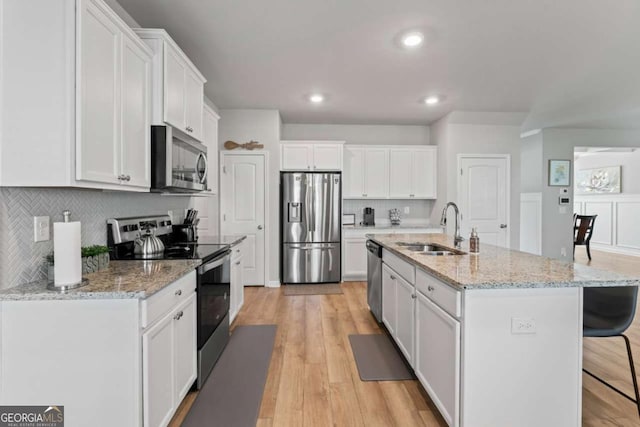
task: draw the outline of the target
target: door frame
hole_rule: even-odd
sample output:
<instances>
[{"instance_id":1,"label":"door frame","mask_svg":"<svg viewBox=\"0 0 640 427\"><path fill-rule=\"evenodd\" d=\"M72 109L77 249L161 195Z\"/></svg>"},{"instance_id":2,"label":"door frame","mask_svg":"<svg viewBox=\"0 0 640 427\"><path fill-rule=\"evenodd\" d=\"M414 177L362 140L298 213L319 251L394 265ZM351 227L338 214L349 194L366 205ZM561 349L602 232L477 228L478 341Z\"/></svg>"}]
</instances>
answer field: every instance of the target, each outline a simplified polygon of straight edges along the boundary
<instances>
[{"instance_id":1,"label":"door frame","mask_svg":"<svg viewBox=\"0 0 640 427\"><path fill-rule=\"evenodd\" d=\"M506 230L507 231L506 238L506 248L511 248L511 228L512 224L511 217L511 154L457 154L457 167L456 171L457 182L456 199L459 203L461 199L462 187L461 172L459 175L457 172L462 169L462 160L465 159L479 158L494 159L502 159L506 160L506 172L507 176L506 185L506 213L507 217L506 219L508 226ZM465 221L462 217L460 221Z\"/></svg>"},{"instance_id":2,"label":"door frame","mask_svg":"<svg viewBox=\"0 0 640 427\"><path fill-rule=\"evenodd\" d=\"M270 166L269 152L265 150L254 150L252 151L220 151L219 162L219 174L225 173L224 170L225 159L230 156L262 156L264 163L264 175L263 179L264 191L264 241L263 245L264 263L264 287L270 287L269 282L269 263L267 247L268 246L270 231L270 223L269 206L270 202L269 189L269 164ZM221 175L218 179L219 187L218 191L219 195L219 226L220 234L223 234L222 226L223 222L223 202L221 180Z\"/></svg>"}]
</instances>

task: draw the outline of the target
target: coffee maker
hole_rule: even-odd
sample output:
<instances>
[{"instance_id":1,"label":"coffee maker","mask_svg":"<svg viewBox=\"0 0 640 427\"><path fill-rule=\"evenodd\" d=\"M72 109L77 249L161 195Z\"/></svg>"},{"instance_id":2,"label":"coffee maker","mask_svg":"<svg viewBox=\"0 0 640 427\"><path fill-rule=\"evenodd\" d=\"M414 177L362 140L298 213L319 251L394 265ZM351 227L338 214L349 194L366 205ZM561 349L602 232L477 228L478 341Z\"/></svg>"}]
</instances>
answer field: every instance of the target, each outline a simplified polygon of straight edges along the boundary
<instances>
[{"instance_id":1,"label":"coffee maker","mask_svg":"<svg viewBox=\"0 0 640 427\"><path fill-rule=\"evenodd\" d=\"M369 207L365 207L363 210L363 219L361 225L364 226L375 226L375 211L374 209Z\"/></svg>"}]
</instances>

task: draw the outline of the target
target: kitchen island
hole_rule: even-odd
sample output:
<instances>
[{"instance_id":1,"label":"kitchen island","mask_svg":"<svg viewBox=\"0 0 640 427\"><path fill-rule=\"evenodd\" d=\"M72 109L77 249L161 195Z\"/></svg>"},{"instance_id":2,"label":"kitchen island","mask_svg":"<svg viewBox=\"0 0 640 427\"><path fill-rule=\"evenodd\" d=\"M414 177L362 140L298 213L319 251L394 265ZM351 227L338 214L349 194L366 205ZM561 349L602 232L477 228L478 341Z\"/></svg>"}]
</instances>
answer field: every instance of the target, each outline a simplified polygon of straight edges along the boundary
<instances>
[{"instance_id":1,"label":"kitchen island","mask_svg":"<svg viewBox=\"0 0 640 427\"><path fill-rule=\"evenodd\" d=\"M468 254L468 242L463 242L460 255L431 256L411 249L406 243L435 244L454 250L453 237L440 234L372 234L367 237L383 246L382 297L382 318L384 324L445 419L452 426L490 427L511 426L581 426L582 363L582 287L638 286L639 279L489 245L481 245L479 254Z\"/></svg>"}]
</instances>

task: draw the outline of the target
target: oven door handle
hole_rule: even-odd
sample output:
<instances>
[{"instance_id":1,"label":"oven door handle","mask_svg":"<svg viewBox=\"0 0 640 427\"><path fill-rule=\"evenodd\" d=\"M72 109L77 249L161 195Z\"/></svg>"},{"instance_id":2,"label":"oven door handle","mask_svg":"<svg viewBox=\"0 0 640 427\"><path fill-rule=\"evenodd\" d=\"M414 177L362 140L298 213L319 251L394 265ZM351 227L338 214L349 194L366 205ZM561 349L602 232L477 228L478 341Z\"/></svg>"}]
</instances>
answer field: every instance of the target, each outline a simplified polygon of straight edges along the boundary
<instances>
[{"instance_id":1,"label":"oven door handle","mask_svg":"<svg viewBox=\"0 0 640 427\"><path fill-rule=\"evenodd\" d=\"M230 254L227 254L222 257L213 261L207 263L203 265L198 268L198 274L203 274L222 265L226 262L228 262L230 258Z\"/></svg>"}]
</instances>

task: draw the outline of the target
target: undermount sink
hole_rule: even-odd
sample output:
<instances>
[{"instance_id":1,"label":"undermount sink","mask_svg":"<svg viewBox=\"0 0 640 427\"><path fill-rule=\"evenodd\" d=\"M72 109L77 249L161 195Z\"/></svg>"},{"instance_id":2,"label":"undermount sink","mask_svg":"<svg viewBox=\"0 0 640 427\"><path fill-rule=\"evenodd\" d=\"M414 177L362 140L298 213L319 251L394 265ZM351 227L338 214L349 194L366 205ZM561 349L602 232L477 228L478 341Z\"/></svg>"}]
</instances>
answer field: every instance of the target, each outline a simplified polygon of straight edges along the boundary
<instances>
[{"instance_id":1,"label":"undermount sink","mask_svg":"<svg viewBox=\"0 0 640 427\"><path fill-rule=\"evenodd\" d=\"M436 244L431 243L409 242L397 242L398 245L406 248L411 251L420 253L425 255L436 256L462 255L466 254L465 252L453 249L447 248L443 246Z\"/></svg>"}]
</instances>

